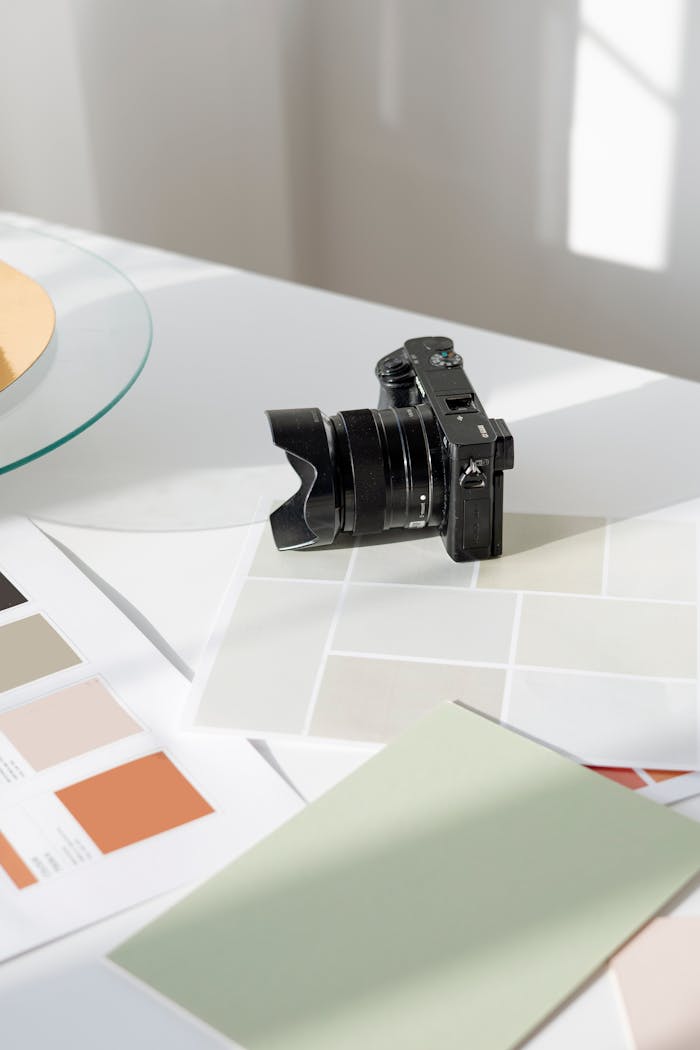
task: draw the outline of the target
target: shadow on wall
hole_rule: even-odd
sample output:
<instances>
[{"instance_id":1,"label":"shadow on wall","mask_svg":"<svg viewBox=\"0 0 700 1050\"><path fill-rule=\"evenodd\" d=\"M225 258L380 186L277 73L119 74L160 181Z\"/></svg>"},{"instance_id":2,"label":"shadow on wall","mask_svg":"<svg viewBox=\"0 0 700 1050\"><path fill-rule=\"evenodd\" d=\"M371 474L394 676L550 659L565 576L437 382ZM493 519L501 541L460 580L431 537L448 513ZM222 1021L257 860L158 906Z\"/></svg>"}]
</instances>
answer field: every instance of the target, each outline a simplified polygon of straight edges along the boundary
<instances>
[{"instance_id":1,"label":"shadow on wall","mask_svg":"<svg viewBox=\"0 0 700 1050\"><path fill-rule=\"evenodd\" d=\"M30 0L9 12L7 62L0 79L8 88L21 74L35 85L0 121L2 140L11 144L0 178L1 206L101 228L106 232L525 337L700 378L696 347L700 310L695 281L700 262L700 10L688 0L543 0L517 5L508 0L447 0L436 6L413 0L294 0L200 0L153 0L144 6L64 0L53 10ZM22 127L52 127L52 135L26 136ZM39 42L33 30L38 12L48 30ZM49 167L53 178L36 178Z\"/></svg>"}]
</instances>

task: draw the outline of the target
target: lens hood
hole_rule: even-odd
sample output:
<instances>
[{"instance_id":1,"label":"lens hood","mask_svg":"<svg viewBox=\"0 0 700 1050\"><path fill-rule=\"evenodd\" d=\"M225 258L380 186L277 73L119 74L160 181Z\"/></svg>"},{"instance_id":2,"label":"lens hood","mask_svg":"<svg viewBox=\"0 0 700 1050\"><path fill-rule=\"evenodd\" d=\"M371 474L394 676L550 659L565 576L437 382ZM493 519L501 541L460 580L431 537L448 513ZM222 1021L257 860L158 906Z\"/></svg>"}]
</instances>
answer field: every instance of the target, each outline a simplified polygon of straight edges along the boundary
<instances>
[{"instance_id":1,"label":"lens hood","mask_svg":"<svg viewBox=\"0 0 700 1050\"><path fill-rule=\"evenodd\" d=\"M289 462L302 482L295 494L270 515L270 521L276 546L284 550L331 544L339 530L340 516L336 498L333 434L332 426L317 407L298 409L270 410L266 412L274 444L285 452Z\"/></svg>"}]
</instances>

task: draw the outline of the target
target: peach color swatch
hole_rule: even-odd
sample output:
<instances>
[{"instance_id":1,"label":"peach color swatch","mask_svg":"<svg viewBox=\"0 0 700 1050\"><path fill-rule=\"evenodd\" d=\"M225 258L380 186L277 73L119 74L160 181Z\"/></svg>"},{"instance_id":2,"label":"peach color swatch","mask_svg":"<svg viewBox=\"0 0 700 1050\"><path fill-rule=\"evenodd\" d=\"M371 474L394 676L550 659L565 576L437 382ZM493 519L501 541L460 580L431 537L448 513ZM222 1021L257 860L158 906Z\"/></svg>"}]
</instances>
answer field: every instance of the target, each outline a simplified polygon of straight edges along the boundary
<instances>
[{"instance_id":1,"label":"peach color swatch","mask_svg":"<svg viewBox=\"0 0 700 1050\"><path fill-rule=\"evenodd\" d=\"M0 714L0 730L33 768L38 771L120 739L141 732L141 727L115 700L100 680L93 679L67 688Z\"/></svg>"}]
</instances>

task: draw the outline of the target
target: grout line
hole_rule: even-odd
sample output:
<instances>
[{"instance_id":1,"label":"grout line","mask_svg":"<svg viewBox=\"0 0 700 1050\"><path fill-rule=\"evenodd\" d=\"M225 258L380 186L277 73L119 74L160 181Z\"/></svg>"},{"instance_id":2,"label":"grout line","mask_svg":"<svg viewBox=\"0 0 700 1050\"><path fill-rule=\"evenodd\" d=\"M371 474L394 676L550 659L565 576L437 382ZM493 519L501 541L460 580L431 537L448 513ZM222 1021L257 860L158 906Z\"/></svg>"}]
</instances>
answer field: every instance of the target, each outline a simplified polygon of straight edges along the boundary
<instances>
[{"instance_id":1,"label":"grout line","mask_svg":"<svg viewBox=\"0 0 700 1050\"><path fill-rule=\"evenodd\" d=\"M360 543L359 536L353 547L342 584L334 613L330 624L325 644L315 678L308 710L302 731L302 736L309 736L310 729L329 655L332 651L332 645L348 592L349 584L359 548Z\"/></svg>"},{"instance_id":2,"label":"grout line","mask_svg":"<svg viewBox=\"0 0 700 1050\"><path fill-rule=\"evenodd\" d=\"M449 665L507 670L512 666L512 670L539 672L597 678L608 678L627 681L648 681L664 683L696 684L696 678L646 675L605 671L598 671L568 667L555 667L513 663L514 664L479 660L468 660L453 658L418 656L400 653L369 652L354 650L339 649L331 647L327 655L336 655L362 659L415 662L439 665Z\"/></svg>"},{"instance_id":3,"label":"grout line","mask_svg":"<svg viewBox=\"0 0 700 1050\"><path fill-rule=\"evenodd\" d=\"M473 565L472 574L471 580L469 586L470 589L475 589L477 586L480 564L481 564L479 560L475 560Z\"/></svg>"},{"instance_id":4,"label":"grout line","mask_svg":"<svg viewBox=\"0 0 700 1050\"><path fill-rule=\"evenodd\" d=\"M558 598L613 602L627 602L637 604L648 604L696 607L696 601L653 598L646 598L593 594L565 591L530 590L524 589L517 590L508 587L494 588L479 586L478 594L498 594L511 595L515 594L532 595ZM361 587L388 588L403 588L417 590L446 591L461 593L477 588L474 578L469 584L463 585L408 583L362 580L353 580L354 584ZM340 580L297 577L267 576L249 574L247 578L284 584L291 583L307 583L323 585L338 584Z\"/></svg>"},{"instance_id":5,"label":"grout line","mask_svg":"<svg viewBox=\"0 0 700 1050\"><path fill-rule=\"evenodd\" d=\"M601 577L601 597L610 597L607 592L608 588L609 565L610 547L610 533L611 519L606 519L604 534L604 538L603 555Z\"/></svg>"},{"instance_id":6,"label":"grout line","mask_svg":"<svg viewBox=\"0 0 700 1050\"><path fill-rule=\"evenodd\" d=\"M507 724L510 712L510 702L513 673L516 666L515 661L522 611L523 599L523 592L517 592L516 601L506 674L500 717L500 721Z\"/></svg>"}]
</instances>

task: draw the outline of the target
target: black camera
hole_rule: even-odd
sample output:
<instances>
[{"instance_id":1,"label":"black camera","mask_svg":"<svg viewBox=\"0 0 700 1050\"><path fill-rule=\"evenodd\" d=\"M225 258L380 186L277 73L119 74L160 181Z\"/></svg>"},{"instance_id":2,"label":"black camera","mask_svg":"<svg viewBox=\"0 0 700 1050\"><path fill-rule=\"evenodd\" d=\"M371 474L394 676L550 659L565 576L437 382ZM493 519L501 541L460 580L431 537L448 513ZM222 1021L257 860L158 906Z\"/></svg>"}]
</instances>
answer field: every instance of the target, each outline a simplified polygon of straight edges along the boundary
<instances>
[{"instance_id":1,"label":"black camera","mask_svg":"<svg viewBox=\"0 0 700 1050\"><path fill-rule=\"evenodd\" d=\"M490 558L502 554L503 498L503 471L513 467L513 438L503 420L488 418L465 373L452 341L441 336L409 339L402 348L380 359L375 370L381 389L378 409L348 410L327 418L316 408L267 411L274 443L283 450L302 481L299 490L270 516L274 540L280 550L330 545L341 532L362 535L398 528L411 529L437 527L448 553L456 561Z\"/></svg>"}]
</instances>

